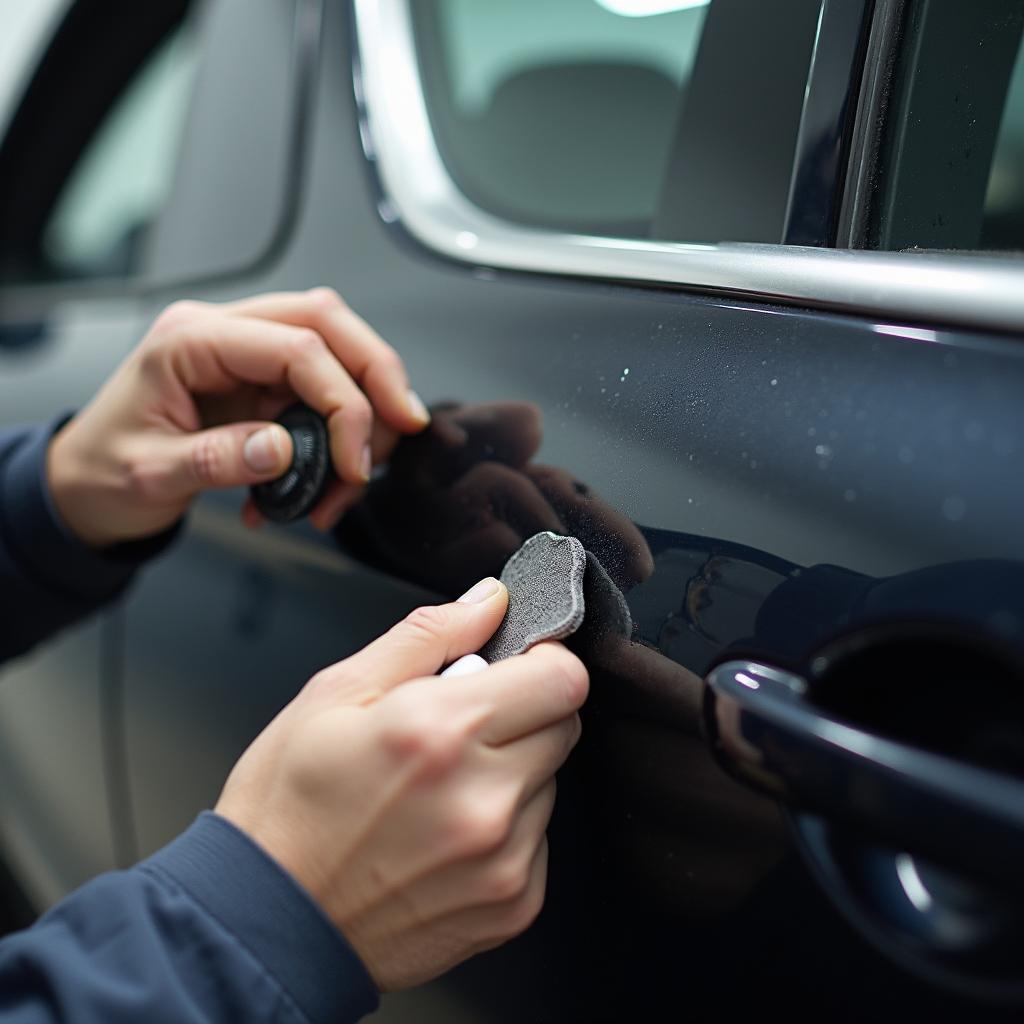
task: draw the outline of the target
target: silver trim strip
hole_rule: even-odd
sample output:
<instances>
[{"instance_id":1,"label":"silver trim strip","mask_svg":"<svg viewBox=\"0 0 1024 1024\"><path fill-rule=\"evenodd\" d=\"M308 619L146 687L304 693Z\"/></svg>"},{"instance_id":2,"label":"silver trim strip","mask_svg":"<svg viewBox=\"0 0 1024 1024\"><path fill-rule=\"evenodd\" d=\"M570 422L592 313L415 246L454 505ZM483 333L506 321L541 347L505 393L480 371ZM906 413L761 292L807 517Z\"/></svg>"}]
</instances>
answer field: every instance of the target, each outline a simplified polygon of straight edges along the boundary
<instances>
[{"instance_id":1,"label":"silver trim strip","mask_svg":"<svg viewBox=\"0 0 1024 1024\"><path fill-rule=\"evenodd\" d=\"M1024 331L1024 261L1001 257L869 252L758 244L694 245L565 234L516 225L490 214L466 199L446 170L432 134L419 74L408 0L354 0L359 56L355 87L367 123L362 132L368 158L374 160L391 210L385 211L389 220L397 216L415 239L445 255L471 265L681 286L689 290L712 291L907 320Z\"/></svg>"}]
</instances>

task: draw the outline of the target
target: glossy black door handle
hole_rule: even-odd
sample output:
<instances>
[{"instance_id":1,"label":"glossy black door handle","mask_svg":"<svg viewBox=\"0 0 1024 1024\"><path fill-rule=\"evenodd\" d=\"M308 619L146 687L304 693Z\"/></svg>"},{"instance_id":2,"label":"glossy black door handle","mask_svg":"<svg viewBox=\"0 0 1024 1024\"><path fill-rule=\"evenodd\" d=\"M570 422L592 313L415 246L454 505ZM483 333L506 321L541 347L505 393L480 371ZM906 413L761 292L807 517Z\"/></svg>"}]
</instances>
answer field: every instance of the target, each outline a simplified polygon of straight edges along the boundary
<instances>
[{"instance_id":1,"label":"glossy black door handle","mask_svg":"<svg viewBox=\"0 0 1024 1024\"><path fill-rule=\"evenodd\" d=\"M802 677L753 661L733 661L719 665L709 674L706 722L716 754L735 775L777 796L796 809L815 812L857 828L883 842L1019 891L1024 889L1024 781L869 732L822 712L807 700L807 682Z\"/></svg>"}]
</instances>

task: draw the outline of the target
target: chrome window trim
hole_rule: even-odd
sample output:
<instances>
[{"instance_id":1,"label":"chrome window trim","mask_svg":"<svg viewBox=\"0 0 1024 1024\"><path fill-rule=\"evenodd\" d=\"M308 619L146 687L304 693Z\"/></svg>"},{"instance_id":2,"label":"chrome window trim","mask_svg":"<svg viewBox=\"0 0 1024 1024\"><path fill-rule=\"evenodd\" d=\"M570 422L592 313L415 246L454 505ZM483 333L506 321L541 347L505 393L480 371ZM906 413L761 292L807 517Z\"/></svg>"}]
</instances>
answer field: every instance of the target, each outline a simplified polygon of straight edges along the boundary
<instances>
[{"instance_id":1,"label":"chrome window trim","mask_svg":"<svg viewBox=\"0 0 1024 1024\"><path fill-rule=\"evenodd\" d=\"M929 323L956 324L1008 331L1024 331L1024 259L927 253L887 253L748 243L702 244L673 243L568 234L518 225L495 216L475 205L459 191L446 169L433 136L419 74L408 0L354 0L358 58L355 62L355 96L360 107L363 144L368 158L375 163L385 197L380 214L387 220L397 219L422 244L456 260L479 266L674 286Z\"/></svg>"}]
</instances>

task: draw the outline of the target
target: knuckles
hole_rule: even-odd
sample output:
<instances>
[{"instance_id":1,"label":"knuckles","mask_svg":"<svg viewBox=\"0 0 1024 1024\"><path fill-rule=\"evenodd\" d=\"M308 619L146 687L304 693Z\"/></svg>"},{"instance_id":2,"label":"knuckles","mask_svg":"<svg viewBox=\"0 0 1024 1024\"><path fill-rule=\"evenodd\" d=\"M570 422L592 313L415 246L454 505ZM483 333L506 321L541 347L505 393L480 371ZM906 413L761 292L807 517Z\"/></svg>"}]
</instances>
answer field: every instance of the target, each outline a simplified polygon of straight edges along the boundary
<instances>
[{"instance_id":1,"label":"knuckles","mask_svg":"<svg viewBox=\"0 0 1024 1024\"><path fill-rule=\"evenodd\" d=\"M395 629L396 637L411 643L433 645L447 634L449 627L449 617L441 606L422 606L412 611Z\"/></svg>"},{"instance_id":2,"label":"knuckles","mask_svg":"<svg viewBox=\"0 0 1024 1024\"><path fill-rule=\"evenodd\" d=\"M395 349L383 341L378 350L374 353L373 362L378 373L383 373L390 376L404 374L405 370L403 361Z\"/></svg>"},{"instance_id":3,"label":"knuckles","mask_svg":"<svg viewBox=\"0 0 1024 1024\"><path fill-rule=\"evenodd\" d=\"M204 487L214 486L224 478L224 472L227 459L221 441L214 435L201 433L194 438L191 454L191 469L197 483Z\"/></svg>"},{"instance_id":4,"label":"knuckles","mask_svg":"<svg viewBox=\"0 0 1024 1024\"><path fill-rule=\"evenodd\" d=\"M520 934L527 930L536 920L543 908L545 892L544 887L539 886L535 888L530 888L511 906L506 923L510 938Z\"/></svg>"},{"instance_id":5,"label":"knuckles","mask_svg":"<svg viewBox=\"0 0 1024 1024\"><path fill-rule=\"evenodd\" d=\"M289 362L304 362L313 361L319 358L325 350L325 343L319 333L311 328L303 327L294 327L287 343Z\"/></svg>"},{"instance_id":6,"label":"knuckles","mask_svg":"<svg viewBox=\"0 0 1024 1024\"><path fill-rule=\"evenodd\" d=\"M566 758L579 741L582 735L582 722L579 714L575 713L570 717L567 729L566 740Z\"/></svg>"},{"instance_id":7,"label":"knuckles","mask_svg":"<svg viewBox=\"0 0 1024 1024\"><path fill-rule=\"evenodd\" d=\"M342 421L343 427L348 429L359 428L367 432L373 420L373 410L368 400L360 394L354 394L343 402L341 407L335 415Z\"/></svg>"},{"instance_id":8,"label":"knuckles","mask_svg":"<svg viewBox=\"0 0 1024 1024\"><path fill-rule=\"evenodd\" d=\"M395 694L390 702L388 719L381 731L381 738L385 747L396 760L413 765L418 775L432 777L444 773L459 761L470 741L469 731L448 715L437 704L413 694L407 695Z\"/></svg>"},{"instance_id":9,"label":"knuckles","mask_svg":"<svg viewBox=\"0 0 1024 1024\"><path fill-rule=\"evenodd\" d=\"M328 313L349 308L346 302L336 290L328 286L318 286L308 290L305 295L312 305Z\"/></svg>"},{"instance_id":10,"label":"knuckles","mask_svg":"<svg viewBox=\"0 0 1024 1024\"><path fill-rule=\"evenodd\" d=\"M503 847L512 831L514 816L514 809L499 799L485 799L478 797L464 797L458 801L454 801L447 815L447 829L454 852L464 858L474 858L491 854Z\"/></svg>"},{"instance_id":11,"label":"knuckles","mask_svg":"<svg viewBox=\"0 0 1024 1024\"><path fill-rule=\"evenodd\" d=\"M512 897L492 906L488 939L491 945L508 940L526 931L535 921L543 908L545 892L545 884L534 884L534 880L531 876L532 865L527 867L526 878L522 888Z\"/></svg>"},{"instance_id":12,"label":"knuckles","mask_svg":"<svg viewBox=\"0 0 1024 1024\"><path fill-rule=\"evenodd\" d=\"M482 899L489 903L502 903L519 898L529 889L531 860L518 853L501 859L495 859L481 879L479 894Z\"/></svg>"},{"instance_id":13,"label":"knuckles","mask_svg":"<svg viewBox=\"0 0 1024 1024\"><path fill-rule=\"evenodd\" d=\"M198 301L183 299L174 302L165 307L155 319L151 333L158 334L175 331L195 320L195 318L207 309L206 305Z\"/></svg>"}]
</instances>

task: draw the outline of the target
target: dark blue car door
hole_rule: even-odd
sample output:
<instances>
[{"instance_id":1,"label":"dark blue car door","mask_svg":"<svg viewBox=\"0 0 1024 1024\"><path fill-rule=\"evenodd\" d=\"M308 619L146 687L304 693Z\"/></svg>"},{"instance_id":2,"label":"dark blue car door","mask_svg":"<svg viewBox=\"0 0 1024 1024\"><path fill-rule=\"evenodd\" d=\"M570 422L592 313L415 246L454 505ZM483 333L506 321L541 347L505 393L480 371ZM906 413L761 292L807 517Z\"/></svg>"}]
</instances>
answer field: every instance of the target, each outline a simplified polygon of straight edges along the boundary
<instances>
[{"instance_id":1,"label":"dark blue car door","mask_svg":"<svg viewBox=\"0 0 1024 1024\"><path fill-rule=\"evenodd\" d=\"M399 350L435 419L428 434L402 444L335 536L298 526L246 533L237 521L238 494L205 497L178 548L146 573L122 610L119 807L134 853L148 853L212 803L234 758L315 669L352 651L417 603L459 593L540 528L575 534L590 552L585 626L572 642L592 672L583 739L559 779L546 910L526 935L418 991L384 996L380 1021L596 1021L749 1016L772 1006L796 1019L1009 1019L1022 985L1020 887L1012 867L1022 839L1022 502L1024 274L1020 260L1020 4L943 5L919 3L562 0L471 5L450 0L295 3L287 39L307 41L288 140L277 145L283 213L261 258L222 276L205 273L204 255L250 224L253 162L225 124L252 105L240 81L266 83L275 65L238 59L252 7L214 2L176 189L153 230L147 313L182 295L216 300L262 289L332 285Z\"/></svg>"}]
</instances>

